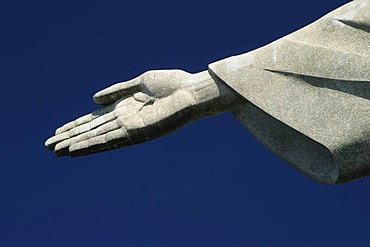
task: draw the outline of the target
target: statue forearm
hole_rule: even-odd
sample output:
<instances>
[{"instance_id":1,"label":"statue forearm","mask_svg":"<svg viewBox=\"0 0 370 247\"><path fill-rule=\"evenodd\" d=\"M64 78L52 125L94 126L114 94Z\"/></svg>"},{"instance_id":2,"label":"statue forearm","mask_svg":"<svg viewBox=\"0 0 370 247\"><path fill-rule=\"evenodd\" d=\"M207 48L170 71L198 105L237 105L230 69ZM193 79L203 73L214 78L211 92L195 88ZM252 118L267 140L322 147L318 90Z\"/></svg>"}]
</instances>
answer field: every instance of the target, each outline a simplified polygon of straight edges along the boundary
<instances>
[{"instance_id":1,"label":"statue forearm","mask_svg":"<svg viewBox=\"0 0 370 247\"><path fill-rule=\"evenodd\" d=\"M210 75L208 71L204 71L193 75L192 78L193 84L192 82L191 91L193 91L195 100L197 104L195 108L195 114L196 118L200 118L206 116L211 116L216 115L223 112L228 111L236 107L244 102L244 100L241 96L220 80L215 79Z\"/></svg>"}]
</instances>

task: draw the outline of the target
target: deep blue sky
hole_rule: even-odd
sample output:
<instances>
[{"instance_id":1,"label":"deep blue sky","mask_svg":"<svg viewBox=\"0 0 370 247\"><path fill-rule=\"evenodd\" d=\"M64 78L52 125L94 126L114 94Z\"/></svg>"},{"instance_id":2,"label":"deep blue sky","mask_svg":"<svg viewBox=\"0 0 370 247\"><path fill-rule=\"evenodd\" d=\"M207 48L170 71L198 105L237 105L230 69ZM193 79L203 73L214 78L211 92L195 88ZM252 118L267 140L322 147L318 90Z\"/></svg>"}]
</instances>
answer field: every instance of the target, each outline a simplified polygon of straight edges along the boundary
<instances>
[{"instance_id":1,"label":"deep blue sky","mask_svg":"<svg viewBox=\"0 0 370 247\"><path fill-rule=\"evenodd\" d=\"M87 246L171 247L276 246L369 246L370 218L370 178L334 186L322 185L307 178L276 157L260 144L228 113L199 121L163 138L143 144L96 155L77 158L57 158L42 145L60 124L98 108L92 100L93 93L115 82L132 78L149 69L181 68L191 72L206 70L208 63L262 46L309 23L346 2L345 0L319 1L250 1L242 0L220 1L129 1L115 0L93 1L29 1L21 0L0 2L0 76L1 88L0 225L0 247Z\"/></svg>"}]
</instances>

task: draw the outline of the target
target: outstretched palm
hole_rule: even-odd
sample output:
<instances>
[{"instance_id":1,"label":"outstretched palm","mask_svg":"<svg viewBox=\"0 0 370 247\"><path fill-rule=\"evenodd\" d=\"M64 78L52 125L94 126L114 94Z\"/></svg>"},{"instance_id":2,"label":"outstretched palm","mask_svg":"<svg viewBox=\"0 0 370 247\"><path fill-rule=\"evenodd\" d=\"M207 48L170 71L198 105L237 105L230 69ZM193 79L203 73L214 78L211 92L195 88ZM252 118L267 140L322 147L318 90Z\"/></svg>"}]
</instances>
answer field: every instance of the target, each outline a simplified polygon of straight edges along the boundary
<instances>
[{"instance_id":1,"label":"outstretched palm","mask_svg":"<svg viewBox=\"0 0 370 247\"><path fill-rule=\"evenodd\" d=\"M50 149L54 150L58 156L68 155L76 156L105 151L150 140L164 135L183 126L193 120L193 107L198 103L192 91L192 81L193 75L179 70L166 70L164 71L153 71L147 72L136 78L127 82L119 83L101 91L94 95L94 101L104 107L90 114L81 117L64 125L56 130L55 136L48 139L45 144Z\"/></svg>"}]
</instances>

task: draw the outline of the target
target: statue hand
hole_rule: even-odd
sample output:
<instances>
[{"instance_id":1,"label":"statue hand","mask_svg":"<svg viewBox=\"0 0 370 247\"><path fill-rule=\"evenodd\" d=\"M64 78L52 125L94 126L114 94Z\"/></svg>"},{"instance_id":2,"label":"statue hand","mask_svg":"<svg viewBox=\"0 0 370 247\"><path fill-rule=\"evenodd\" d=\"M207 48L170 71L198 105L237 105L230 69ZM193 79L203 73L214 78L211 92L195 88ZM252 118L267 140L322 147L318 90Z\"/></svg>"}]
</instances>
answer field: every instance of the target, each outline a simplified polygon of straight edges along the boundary
<instances>
[{"instance_id":1,"label":"statue hand","mask_svg":"<svg viewBox=\"0 0 370 247\"><path fill-rule=\"evenodd\" d=\"M180 70L164 70L160 71L149 71L134 79L126 82L118 83L99 92L94 95L94 101L99 104L106 106L68 123L57 129L54 136L48 139L45 144L49 149L54 150L58 156L70 155L75 156L83 155L100 152L147 141L162 136L175 130L196 119L194 109L197 104L197 99L194 95L194 90L192 86L195 82L196 76Z\"/></svg>"}]
</instances>

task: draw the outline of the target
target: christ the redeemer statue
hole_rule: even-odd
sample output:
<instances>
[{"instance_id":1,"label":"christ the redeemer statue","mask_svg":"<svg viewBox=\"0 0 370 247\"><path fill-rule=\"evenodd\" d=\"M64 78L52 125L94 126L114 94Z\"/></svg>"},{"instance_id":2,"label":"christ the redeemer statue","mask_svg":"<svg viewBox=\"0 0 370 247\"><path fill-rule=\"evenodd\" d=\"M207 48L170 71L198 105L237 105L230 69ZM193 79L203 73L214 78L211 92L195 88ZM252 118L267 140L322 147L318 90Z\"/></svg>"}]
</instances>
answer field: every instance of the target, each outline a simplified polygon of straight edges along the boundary
<instances>
[{"instance_id":1,"label":"christ the redeemer statue","mask_svg":"<svg viewBox=\"0 0 370 247\"><path fill-rule=\"evenodd\" d=\"M179 70L169 70L149 71L129 81L118 83L95 94L94 101L105 107L68 123L57 129L54 136L47 140L45 145L59 156L69 155L74 156L91 154L140 143L165 135L183 126L201 118L229 111L262 143L280 157L308 176L320 182L332 184L353 180L370 174L370 0L354 0L330 13L313 23L291 34L263 47L241 55L232 57L210 64L207 71L192 74Z\"/></svg>"}]
</instances>

